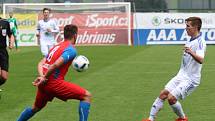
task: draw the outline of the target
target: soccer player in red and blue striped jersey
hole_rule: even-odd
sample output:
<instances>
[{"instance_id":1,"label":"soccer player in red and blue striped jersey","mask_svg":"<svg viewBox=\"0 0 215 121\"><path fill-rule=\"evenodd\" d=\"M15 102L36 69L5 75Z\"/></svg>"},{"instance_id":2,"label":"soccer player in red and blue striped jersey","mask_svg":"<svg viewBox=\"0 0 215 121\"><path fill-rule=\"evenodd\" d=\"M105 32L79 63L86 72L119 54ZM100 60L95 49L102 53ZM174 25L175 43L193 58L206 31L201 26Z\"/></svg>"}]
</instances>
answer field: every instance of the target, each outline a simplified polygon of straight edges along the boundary
<instances>
[{"instance_id":1,"label":"soccer player in red and blue striped jersey","mask_svg":"<svg viewBox=\"0 0 215 121\"><path fill-rule=\"evenodd\" d=\"M39 77L34 80L33 85L38 87L36 98L33 107L29 107L24 110L21 114L17 121L26 121L32 117L33 116L39 111L46 106L46 105L48 101L52 101L54 97L55 97L64 101L68 100L69 99L75 99L80 100L79 111L79 117L80 117L79 121L87 121L90 106L91 96L90 92L83 88L70 82L65 81L64 78L67 72L70 65L77 54L76 50L74 46L76 39L78 29L77 26L70 24L72 25L66 25L64 28L64 41L58 44L51 49L47 57L41 60L41 61L38 65Z\"/></svg>"}]
</instances>

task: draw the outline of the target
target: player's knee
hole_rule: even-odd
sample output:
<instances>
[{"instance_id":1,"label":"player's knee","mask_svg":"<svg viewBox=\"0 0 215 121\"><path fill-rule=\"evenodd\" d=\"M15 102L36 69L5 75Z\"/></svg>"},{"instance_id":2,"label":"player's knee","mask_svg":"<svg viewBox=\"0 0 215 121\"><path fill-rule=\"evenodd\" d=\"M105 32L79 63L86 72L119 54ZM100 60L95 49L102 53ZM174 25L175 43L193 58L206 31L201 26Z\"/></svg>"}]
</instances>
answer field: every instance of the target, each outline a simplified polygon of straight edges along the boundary
<instances>
[{"instance_id":1,"label":"player's knee","mask_svg":"<svg viewBox=\"0 0 215 121\"><path fill-rule=\"evenodd\" d=\"M86 91L84 98L84 100L90 102L92 98L92 94L88 91Z\"/></svg>"},{"instance_id":2,"label":"player's knee","mask_svg":"<svg viewBox=\"0 0 215 121\"><path fill-rule=\"evenodd\" d=\"M172 105L176 103L177 101L177 99L175 98L176 97L171 94L169 94L167 99L168 99L169 104Z\"/></svg>"},{"instance_id":3,"label":"player's knee","mask_svg":"<svg viewBox=\"0 0 215 121\"><path fill-rule=\"evenodd\" d=\"M159 98L163 100L167 99L169 93L170 92L166 90L162 90L160 93L160 94Z\"/></svg>"},{"instance_id":4,"label":"player's knee","mask_svg":"<svg viewBox=\"0 0 215 121\"><path fill-rule=\"evenodd\" d=\"M92 94L88 91L86 91L86 95L88 98L92 98Z\"/></svg>"},{"instance_id":5,"label":"player's knee","mask_svg":"<svg viewBox=\"0 0 215 121\"><path fill-rule=\"evenodd\" d=\"M7 79L3 77L0 77L0 85L3 85L6 81Z\"/></svg>"},{"instance_id":6,"label":"player's knee","mask_svg":"<svg viewBox=\"0 0 215 121\"><path fill-rule=\"evenodd\" d=\"M32 109L33 112L36 113L40 111L42 109L35 106L33 106Z\"/></svg>"},{"instance_id":7,"label":"player's knee","mask_svg":"<svg viewBox=\"0 0 215 121\"><path fill-rule=\"evenodd\" d=\"M1 80L5 80L5 82L8 78L8 76L7 72L1 72L0 74L0 78Z\"/></svg>"}]
</instances>

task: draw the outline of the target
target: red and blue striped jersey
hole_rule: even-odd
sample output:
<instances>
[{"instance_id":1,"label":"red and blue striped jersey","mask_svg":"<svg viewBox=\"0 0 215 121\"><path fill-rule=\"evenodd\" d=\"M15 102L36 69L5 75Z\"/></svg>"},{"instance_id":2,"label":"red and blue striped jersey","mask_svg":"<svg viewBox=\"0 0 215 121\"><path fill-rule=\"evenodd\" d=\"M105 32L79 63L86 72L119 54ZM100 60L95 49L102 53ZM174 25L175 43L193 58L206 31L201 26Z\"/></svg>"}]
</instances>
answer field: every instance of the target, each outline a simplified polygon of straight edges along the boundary
<instances>
[{"instance_id":1,"label":"red and blue striped jersey","mask_svg":"<svg viewBox=\"0 0 215 121\"><path fill-rule=\"evenodd\" d=\"M54 70L53 72L48 79L51 80L64 80L64 78L67 72L70 65L71 65L72 61L75 57L77 54L77 52L73 45L69 42L71 41L64 41L54 46L49 52L49 53L46 58L45 64L43 66L43 73L45 74L47 71L49 66L53 64L59 57L63 57L64 61L64 64L60 67Z\"/></svg>"}]
</instances>

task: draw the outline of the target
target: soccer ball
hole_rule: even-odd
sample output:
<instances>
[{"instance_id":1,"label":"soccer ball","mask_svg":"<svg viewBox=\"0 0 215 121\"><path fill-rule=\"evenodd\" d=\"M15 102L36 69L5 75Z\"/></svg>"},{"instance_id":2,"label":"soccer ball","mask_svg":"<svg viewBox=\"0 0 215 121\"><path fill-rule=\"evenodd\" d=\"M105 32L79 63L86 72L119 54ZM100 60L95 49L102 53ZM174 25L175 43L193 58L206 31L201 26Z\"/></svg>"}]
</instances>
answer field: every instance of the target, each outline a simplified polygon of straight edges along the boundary
<instances>
[{"instance_id":1,"label":"soccer ball","mask_svg":"<svg viewBox=\"0 0 215 121\"><path fill-rule=\"evenodd\" d=\"M79 55L75 57L72 63L73 68L77 71L80 72L87 70L89 67L89 62L88 58L82 55Z\"/></svg>"}]
</instances>

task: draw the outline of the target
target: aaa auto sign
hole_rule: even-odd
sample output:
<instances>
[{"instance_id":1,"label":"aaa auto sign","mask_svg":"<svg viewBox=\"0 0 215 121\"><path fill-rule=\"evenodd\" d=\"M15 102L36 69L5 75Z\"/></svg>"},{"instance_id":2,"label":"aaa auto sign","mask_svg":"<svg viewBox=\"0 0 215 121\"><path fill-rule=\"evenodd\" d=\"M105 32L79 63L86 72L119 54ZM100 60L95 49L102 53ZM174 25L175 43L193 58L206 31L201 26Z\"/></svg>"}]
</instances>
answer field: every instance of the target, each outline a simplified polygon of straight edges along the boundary
<instances>
[{"instance_id":1,"label":"aaa auto sign","mask_svg":"<svg viewBox=\"0 0 215 121\"><path fill-rule=\"evenodd\" d=\"M185 28L185 19L192 16L196 16L201 18L203 23L202 22L202 27L201 32L202 36L206 41L207 44L215 44L215 15L214 13L137 13L137 14L133 16L134 22L134 29L135 27L134 36L134 45L155 44L183 44L190 38L187 34ZM136 18L136 22L135 24L135 20Z\"/></svg>"}]
</instances>

